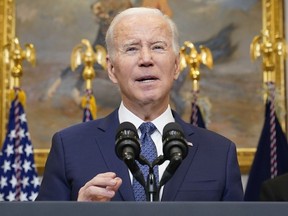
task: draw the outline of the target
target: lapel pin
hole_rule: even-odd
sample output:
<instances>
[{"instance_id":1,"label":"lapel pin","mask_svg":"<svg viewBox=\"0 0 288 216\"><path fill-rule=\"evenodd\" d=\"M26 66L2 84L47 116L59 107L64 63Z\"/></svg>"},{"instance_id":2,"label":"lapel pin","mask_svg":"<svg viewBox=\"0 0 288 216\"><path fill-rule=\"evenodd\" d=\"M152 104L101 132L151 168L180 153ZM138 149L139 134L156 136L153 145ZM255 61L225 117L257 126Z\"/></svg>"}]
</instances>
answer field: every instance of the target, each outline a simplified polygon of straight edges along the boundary
<instances>
[{"instance_id":1,"label":"lapel pin","mask_svg":"<svg viewBox=\"0 0 288 216\"><path fill-rule=\"evenodd\" d=\"M193 146L192 142L187 142L187 145L191 147Z\"/></svg>"}]
</instances>

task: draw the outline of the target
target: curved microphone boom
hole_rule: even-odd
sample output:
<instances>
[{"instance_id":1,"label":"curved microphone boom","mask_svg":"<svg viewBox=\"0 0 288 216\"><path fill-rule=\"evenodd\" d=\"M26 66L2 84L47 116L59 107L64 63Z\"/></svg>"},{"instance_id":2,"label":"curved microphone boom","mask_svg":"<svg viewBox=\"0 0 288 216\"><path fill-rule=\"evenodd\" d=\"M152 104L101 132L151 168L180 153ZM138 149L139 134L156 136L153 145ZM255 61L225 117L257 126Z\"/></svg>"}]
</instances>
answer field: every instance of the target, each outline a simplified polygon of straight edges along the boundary
<instances>
[{"instance_id":1,"label":"curved microphone boom","mask_svg":"<svg viewBox=\"0 0 288 216\"><path fill-rule=\"evenodd\" d=\"M116 135L115 140L115 152L119 159L123 160L137 181L143 186L145 185L145 180L143 175L140 169L135 160L139 159L140 151L140 145L136 127L131 123L129 122L124 122L119 125Z\"/></svg>"},{"instance_id":2,"label":"curved microphone boom","mask_svg":"<svg viewBox=\"0 0 288 216\"><path fill-rule=\"evenodd\" d=\"M171 161L165 170L161 179L159 188L165 184L173 175L182 162L183 159L187 156L188 152L188 146L184 136L184 133L181 127L178 123L172 122L166 125L163 130L163 135L162 139L163 143L163 148L164 158Z\"/></svg>"}]
</instances>

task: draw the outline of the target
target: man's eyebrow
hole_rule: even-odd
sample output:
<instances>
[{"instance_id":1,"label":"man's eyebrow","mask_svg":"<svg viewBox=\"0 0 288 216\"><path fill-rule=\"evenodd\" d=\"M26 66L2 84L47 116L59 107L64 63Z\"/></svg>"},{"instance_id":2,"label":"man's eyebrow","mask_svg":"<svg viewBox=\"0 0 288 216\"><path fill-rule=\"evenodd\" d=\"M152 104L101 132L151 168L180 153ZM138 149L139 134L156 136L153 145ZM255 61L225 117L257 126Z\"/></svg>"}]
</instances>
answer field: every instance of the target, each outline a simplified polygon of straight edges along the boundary
<instances>
[{"instance_id":1,"label":"man's eyebrow","mask_svg":"<svg viewBox=\"0 0 288 216\"><path fill-rule=\"evenodd\" d=\"M168 43L166 41L162 40L156 40L158 41L154 41L150 44L155 44L159 43L167 45Z\"/></svg>"},{"instance_id":2,"label":"man's eyebrow","mask_svg":"<svg viewBox=\"0 0 288 216\"><path fill-rule=\"evenodd\" d=\"M133 45L137 45L140 43L134 40L132 41L130 41L124 42L123 47L127 47Z\"/></svg>"}]
</instances>

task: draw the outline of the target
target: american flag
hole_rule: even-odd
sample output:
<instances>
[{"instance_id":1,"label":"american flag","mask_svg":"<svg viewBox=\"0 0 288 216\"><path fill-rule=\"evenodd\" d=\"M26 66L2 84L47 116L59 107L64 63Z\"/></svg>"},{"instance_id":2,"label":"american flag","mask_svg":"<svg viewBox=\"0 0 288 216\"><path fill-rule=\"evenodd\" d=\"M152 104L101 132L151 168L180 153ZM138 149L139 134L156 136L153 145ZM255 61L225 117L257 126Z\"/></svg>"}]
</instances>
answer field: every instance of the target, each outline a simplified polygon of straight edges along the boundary
<instances>
[{"instance_id":1,"label":"american flag","mask_svg":"<svg viewBox=\"0 0 288 216\"><path fill-rule=\"evenodd\" d=\"M191 110L190 123L195 126L199 127L206 128L206 126L200 109L198 105L199 89L197 90L192 90L192 100L191 105L192 109Z\"/></svg>"},{"instance_id":2,"label":"american flag","mask_svg":"<svg viewBox=\"0 0 288 216\"><path fill-rule=\"evenodd\" d=\"M39 191L40 183L35 166L34 161L33 147L31 141L24 109L18 98L18 93L16 93L16 98L12 101L10 110L9 119L6 137L0 155L0 201L34 201Z\"/></svg>"},{"instance_id":3,"label":"american flag","mask_svg":"<svg viewBox=\"0 0 288 216\"><path fill-rule=\"evenodd\" d=\"M190 122L192 125L204 128L206 128L206 126L200 109L198 105L197 104L197 103L192 102L191 105L192 106L192 110L190 118Z\"/></svg>"},{"instance_id":4,"label":"american flag","mask_svg":"<svg viewBox=\"0 0 288 216\"><path fill-rule=\"evenodd\" d=\"M252 164L245 192L244 201L259 201L260 195L260 190L262 183L272 177L271 168L271 141L270 137L271 133L271 129L275 131L274 140L275 138L277 149L276 147L276 151L277 175L281 175L288 172L288 146L286 136L283 131L280 124L275 111L271 110L271 101L267 99L266 104L265 115L265 119L261 135L258 144L253 163ZM272 118L271 114L275 115L274 116L275 126L271 126Z\"/></svg>"},{"instance_id":5,"label":"american flag","mask_svg":"<svg viewBox=\"0 0 288 216\"><path fill-rule=\"evenodd\" d=\"M81 121L85 122L90 121L96 118L96 111L97 107L95 98L92 93L92 90L88 89L86 91L86 95L82 97L83 116L83 120Z\"/></svg>"},{"instance_id":6,"label":"american flag","mask_svg":"<svg viewBox=\"0 0 288 216\"><path fill-rule=\"evenodd\" d=\"M85 122L93 120L93 117L90 109L87 107L88 108L84 108L83 113L83 122Z\"/></svg>"}]
</instances>

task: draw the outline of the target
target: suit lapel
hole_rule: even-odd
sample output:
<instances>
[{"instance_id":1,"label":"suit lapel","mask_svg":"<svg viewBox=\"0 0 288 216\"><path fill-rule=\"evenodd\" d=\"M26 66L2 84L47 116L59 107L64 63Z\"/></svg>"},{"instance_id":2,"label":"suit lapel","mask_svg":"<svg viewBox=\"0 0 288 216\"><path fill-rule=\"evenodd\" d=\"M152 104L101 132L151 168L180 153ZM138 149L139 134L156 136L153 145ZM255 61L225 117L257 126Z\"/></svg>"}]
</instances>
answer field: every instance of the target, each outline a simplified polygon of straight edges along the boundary
<instances>
[{"instance_id":1,"label":"suit lapel","mask_svg":"<svg viewBox=\"0 0 288 216\"><path fill-rule=\"evenodd\" d=\"M133 201L135 200L128 169L124 162L119 159L116 155L115 150L115 135L119 125L118 113L118 109L117 109L104 119L98 127L99 131L96 138L95 138L106 164L109 169L117 174L122 180L122 184L118 191L120 195L124 201ZM187 172L192 163L193 159L198 147L197 143L193 143L192 137L194 132L190 124L184 122L180 117L180 116L173 112L174 117L176 122L179 123L183 130L185 135L188 142L192 142L193 146L191 147L189 146L188 154L174 175L164 187L162 201L173 201L175 198L185 176L182 174ZM106 140L104 144L102 141Z\"/></svg>"},{"instance_id":2,"label":"suit lapel","mask_svg":"<svg viewBox=\"0 0 288 216\"><path fill-rule=\"evenodd\" d=\"M194 133L193 129L190 124L187 123L182 120L179 115L174 112L173 113L176 122L179 123L183 130L187 141L193 144L193 146L189 146L188 150L188 154L187 156L177 170L174 175L167 183L164 187L162 199L162 201L174 201L178 191L185 177L185 173L187 173L189 168L191 165L193 161L194 156L198 148L198 147L197 143L193 143L192 136Z\"/></svg>"},{"instance_id":3,"label":"suit lapel","mask_svg":"<svg viewBox=\"0 0 288 216\"><path fill-rule=\"evenodd\" d=\"M102 131L96 138L100 150L102 154L106 164L109 169L117 174L122 180L122 184L119 189L120 196L122 196L123 200L128 201L134 201L134 196L128 169L124 162L119 159L116 155L115 150L115 135L119 125L118 112L117 108L115 111L105 118L103 122L99 125L98 129ZM105 140L105 143L102 142Z\"/></svg>"}]
</instances>

